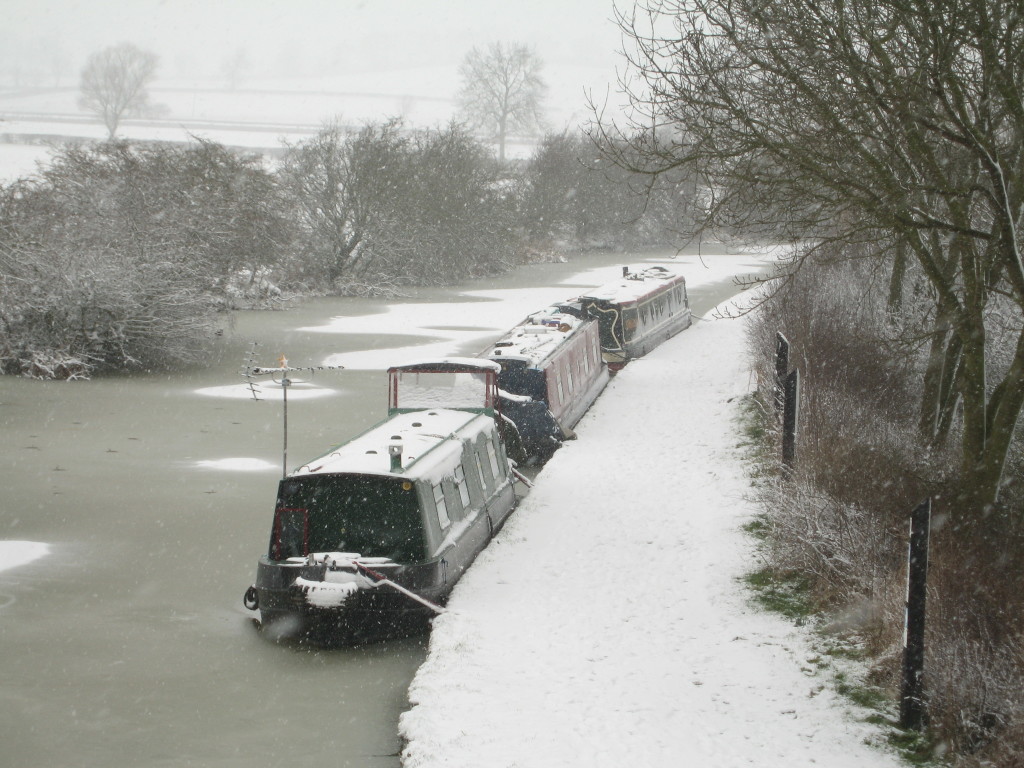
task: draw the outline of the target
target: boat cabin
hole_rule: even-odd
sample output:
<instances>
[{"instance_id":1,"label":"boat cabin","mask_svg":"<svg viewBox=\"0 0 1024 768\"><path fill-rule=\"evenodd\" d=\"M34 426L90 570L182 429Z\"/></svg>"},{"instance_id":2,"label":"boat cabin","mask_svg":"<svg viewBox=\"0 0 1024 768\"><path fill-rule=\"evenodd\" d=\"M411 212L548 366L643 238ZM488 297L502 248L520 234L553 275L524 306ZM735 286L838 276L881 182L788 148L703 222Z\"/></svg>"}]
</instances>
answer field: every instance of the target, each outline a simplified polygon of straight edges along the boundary
<instances>
[{"instance_id":1,"label":"boat cabin","mask_svg":"<svg viewBox=\"0 0 1024 768\"><path fill-rule=\"evenodd\" d=\"M573 437L572 429L608 383L608 371L602 360L598 324L590 318L574 316L554 306L529 316L486 350L483 355L501 367L497 378L501 412L516 424L530 461L544 461L564 440Z\"/></svg>"},{"instance_id":2,"label":"boat cabin","mask_svg":"<svg viewBox=\"0 0 1024 768\"><path fill-rule=\"evenodd\" d=\"M624 267L622 278L599 287L580 297L578 301L580 314L596 319L599 325L601 342L604 359L613 370L621 369L630 359L642 356L672 336L690 326L692 321L684 277L659 266L652 266L635 273Z\"/></svg>"}]
</instances>

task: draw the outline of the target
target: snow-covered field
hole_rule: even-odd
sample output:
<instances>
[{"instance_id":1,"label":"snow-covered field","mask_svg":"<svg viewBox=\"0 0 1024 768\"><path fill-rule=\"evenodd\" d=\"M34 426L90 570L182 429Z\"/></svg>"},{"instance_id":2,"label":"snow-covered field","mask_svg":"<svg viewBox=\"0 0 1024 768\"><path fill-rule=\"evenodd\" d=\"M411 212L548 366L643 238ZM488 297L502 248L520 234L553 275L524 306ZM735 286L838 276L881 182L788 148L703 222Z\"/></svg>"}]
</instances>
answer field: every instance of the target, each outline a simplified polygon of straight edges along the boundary
<instances>
[{"instance_id":1,"label":"snow-covered field","mask_svg":"<svg viewBox=\"0 0 1024 768\"><path fill-rule=\"evenodd\" d=\"M765 766L853 768L900 765L893 755L865 743L879 734L850 712L808 660L814 653L806 630L752 607L740 577L755 566L753 546L740 528L756 511L745 497L749 484L737 442L737 403L752 386L745 363L743 320L708 319L620 372L577 429L579 440L565 445L544 469L529 497L457 587L445 614L435 619L429 654L410 688L412 707L401 719L406 768L542 768L621 766Z\"/></svg>"},{"instance_id":2,"label":"snow-covered field","mask_svg":"<svg viewBox=\"0 0 1024 768\"><path fill-rule=\"evenodd\" d=\"M310 136L331 121L351 127L400 117L409 128L441 128L456 117L459 77L456 66L425 66L414 69L399 69L310 78L266 78L242 83L232 91L217 81L156 80L151 90L152 101L162 107L165 114L160 120L126 120L119 131L120 137L139 140L186 141L195 136L232 146L275 150ZM101 140L107 136L101 121L79 110L77 87L0 91L0 135L66 135ZM592 94L600 104L619 99L612 86L614 71L606 68L561 66L551 73L546 101L546 127L555 132L585 124L592 116L587 101ZM46 160L50 151L42 146L0 142L0 184L34 172L36 160ZM534 140L512 141L508 148L509 157L527 157L533 150ZM45 116L60 116L61 122L44 121Z\"/></svg>"}]
</instances>

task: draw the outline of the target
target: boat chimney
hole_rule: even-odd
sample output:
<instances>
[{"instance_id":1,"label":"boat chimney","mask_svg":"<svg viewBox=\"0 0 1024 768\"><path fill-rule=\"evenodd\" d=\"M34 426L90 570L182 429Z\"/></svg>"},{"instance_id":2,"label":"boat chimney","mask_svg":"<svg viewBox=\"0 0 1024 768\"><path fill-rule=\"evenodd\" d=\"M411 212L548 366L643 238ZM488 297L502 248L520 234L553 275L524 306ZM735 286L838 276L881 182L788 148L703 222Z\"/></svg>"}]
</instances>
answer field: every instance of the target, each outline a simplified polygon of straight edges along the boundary
<instances>
[{"instance_id":1,"label":"boat chimney","mask_svg":"<svg viewBox=\"0 0 1024 768\"><path fill-rule=\"evenodd\" d=\"M629 267L627 266L623 266L622 269L622 276L626 278L629 274Z\"/></svg>"},{"instance_id":2,"label":"boat chimney","mask_svg":"<svg viewBox=\"0 0 1024 768\"><path fill-rule=\"evenodd\" d=\"M400 435L393 435L388 446L388 451L390 458L390 471L394 473L402 471L402 456L403 448Z\"/></svg>"}]
</instances>

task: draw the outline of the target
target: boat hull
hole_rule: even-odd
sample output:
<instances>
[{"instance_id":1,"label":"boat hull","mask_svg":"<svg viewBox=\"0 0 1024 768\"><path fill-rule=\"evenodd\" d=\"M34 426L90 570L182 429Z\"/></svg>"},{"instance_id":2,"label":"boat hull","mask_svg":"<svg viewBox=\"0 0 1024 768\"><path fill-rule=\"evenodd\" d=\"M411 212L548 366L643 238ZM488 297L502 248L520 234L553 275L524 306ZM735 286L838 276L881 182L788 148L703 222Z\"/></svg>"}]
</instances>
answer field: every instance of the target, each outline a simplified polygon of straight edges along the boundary
<instances>
[{"instance_id":1,"label":"boat hull","mask_svg":"<svg viewBox=\"0 0 1024 768\"><path fill-rule=\"evenodd\" d=\"M460 578L501 527L515 508L516 498L512 484L508 482L501 486L488 502L445 546L439 555L424 563L373 565L373 572L425 601L420 602L387 583L352 566L332 568L323 562L275 561L268 555L261 556L257 565L256 581L252 588L254 607L259 610L261 627L271 639L309 641L318 645L344 645L378 641L422 633L428 629L430 620L437 612L428 605L443 606ZM337 574L345 572L340 583L353 584L353 590L335 605L310 597L310 586L339 584Z\"/></svg>"},{"instance_id":2,"label":"boat hull","mask_svg":"<svg viewBox=\"0 0 1024 768\"><path fill-rule=\"evenodd\" d=\"M294 580L299 577L317 579L309 567L293 567L276 563L264 557L258 563L256 589L261 629L274 640L310 641L318 645L351 645L409 636L425 632L435 612L383 584L367 585L345 599L340 606L313 605ZM442 582L440 588L428 589L419 588L420 595L440 605L446 600L451 588ZM410 566L406 566L403 581L432 581L428 571L440 570L435 567L422 567L417 579L409 579Z\"/></svg>"}]
</instances>

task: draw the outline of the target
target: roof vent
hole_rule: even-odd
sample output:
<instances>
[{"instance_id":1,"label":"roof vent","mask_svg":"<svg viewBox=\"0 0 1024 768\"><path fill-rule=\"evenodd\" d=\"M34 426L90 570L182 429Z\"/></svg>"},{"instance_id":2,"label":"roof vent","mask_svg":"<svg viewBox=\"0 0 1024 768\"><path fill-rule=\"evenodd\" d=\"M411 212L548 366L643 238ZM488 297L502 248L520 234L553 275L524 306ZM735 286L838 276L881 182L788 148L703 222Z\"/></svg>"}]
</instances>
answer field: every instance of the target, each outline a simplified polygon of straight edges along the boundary
<instances>
[{"instance_id":1,"label":"roof vent","mask_svg":"<svg viewBox=\"0 0 1024 768\"><path fill-rule=\"evenodd\" d=\"M388 446L388 451L390 458L390 471L394 473L402 471L402 454L403 448L400 435L393 435Z\"/></svg>"}]
</instances>

